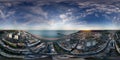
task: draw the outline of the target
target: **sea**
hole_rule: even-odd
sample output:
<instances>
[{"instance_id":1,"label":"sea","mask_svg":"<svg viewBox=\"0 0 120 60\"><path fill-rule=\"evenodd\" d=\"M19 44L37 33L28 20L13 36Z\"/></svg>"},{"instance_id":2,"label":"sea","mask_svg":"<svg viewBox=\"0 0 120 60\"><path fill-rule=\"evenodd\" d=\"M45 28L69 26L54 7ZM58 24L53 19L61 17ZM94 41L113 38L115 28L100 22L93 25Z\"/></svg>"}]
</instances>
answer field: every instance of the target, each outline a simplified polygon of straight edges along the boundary
<instances>
[{"instance_id":1,"label":"sea","mask_svg":"<svg viewBox=\"0 0 120 60\"><path fill-rule=\"evenodd\" d=\"M28 32L33 34L36 35L41 36L39 37L50 38L59 38L65 36L63 35L67 35L77 32L79 30L28 30Z\"/></svg>"}]
</instances>

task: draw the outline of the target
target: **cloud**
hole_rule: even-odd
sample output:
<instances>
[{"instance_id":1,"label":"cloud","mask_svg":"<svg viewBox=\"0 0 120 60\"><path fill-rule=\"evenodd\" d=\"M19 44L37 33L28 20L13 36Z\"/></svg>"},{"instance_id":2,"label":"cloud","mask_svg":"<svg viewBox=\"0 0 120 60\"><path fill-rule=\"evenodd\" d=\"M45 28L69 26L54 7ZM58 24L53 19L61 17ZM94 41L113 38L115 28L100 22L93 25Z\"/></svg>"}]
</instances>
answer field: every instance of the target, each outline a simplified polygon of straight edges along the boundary
<instances>
[{"instance_id":1,"label":"cloud","mask_svg":"<svg viewBox=\"0 0 120 60\"><path fill-rule=\"evenodd\" d=\"M20 0L13 2L15 0L0 0L0 1L5 2L0 5L0 18L3 18L0 21L6 20L7 21L2 24L0 24L0 25L4 25L3 30L5 26L6 29L7 27L8 26L4 24L6 24L8 24L9 29L11 28L12 29L100 29L98 28L102 29L106 28L106 25L98 25L96 26L87 24L90 23L86 21L83 19L90 15L95 14L94 18L95 17L102 17L98 14L101 13L102 15L103 16L111 21L112 21L113 29L115 29L120 26L119 24L120 22L120 10L119 3L117 3L118 0L116 1L112 0L109 2L106 0L108 2L100 3L100 1L94 0L87 1L81 0L49 0L29 0L31 1ZM48 6L57 7L53 9L53 10L49 10L49 8L47 8L49 11L45 11L43 8L43 6ZM55 13L56 14L50 14L50 11L51 11ZM24 2L27 2L28 5L24 5L24 4ZM19 27L18 28L14 27L14 25ZM112 28L108 26L107 28L110 29L108 28L112 29ZM56 13L55 9L58 10ZM115 3L116 2L116 4L112 4ZM10 22L9 25L8 22L9 22ZM62 3L64 4L59 4ZM19 5L22 4L23 4L23 5ZM90 20L92 20L91 18Z\"/></svg>"}]
</instances>

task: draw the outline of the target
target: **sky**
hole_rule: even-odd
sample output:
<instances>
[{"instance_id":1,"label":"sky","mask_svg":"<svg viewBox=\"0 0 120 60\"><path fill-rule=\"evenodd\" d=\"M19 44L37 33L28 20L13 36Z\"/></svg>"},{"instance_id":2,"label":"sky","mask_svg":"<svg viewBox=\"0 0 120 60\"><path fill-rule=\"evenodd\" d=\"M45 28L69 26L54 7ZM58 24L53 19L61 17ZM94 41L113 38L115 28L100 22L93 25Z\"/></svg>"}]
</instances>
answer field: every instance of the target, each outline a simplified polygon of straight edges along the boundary
<instances>
[{"instance_id":1,"label":"sky","mask_svg":"<svg viewBox=\"0 0 120 60\"><path fill-rule=\"evenodd\" d=\"M120 1L118 0L103 0L105 1L99 0L16 0L0 0L0 29L2 30L9 29L7 30L11 29L22 30L116 30L120 29Z\"/></svg>"}]
</instances>

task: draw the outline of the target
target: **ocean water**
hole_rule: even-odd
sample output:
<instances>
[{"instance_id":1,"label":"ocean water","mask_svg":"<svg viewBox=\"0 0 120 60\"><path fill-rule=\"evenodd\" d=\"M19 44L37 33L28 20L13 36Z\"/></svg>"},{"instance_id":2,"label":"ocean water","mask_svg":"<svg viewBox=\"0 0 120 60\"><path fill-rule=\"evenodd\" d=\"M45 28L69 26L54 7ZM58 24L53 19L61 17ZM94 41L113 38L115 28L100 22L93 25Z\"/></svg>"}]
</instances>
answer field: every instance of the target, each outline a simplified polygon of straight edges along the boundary
<instances>
[{"instance_id":1,"label":"ocean water","mask_svg":"<svg viewBox=\"0 0 120 60\"><path fill-rule=\"evenodd\" d=\"M39 36L41 37L48 38L59 38L65 36L63 35L67 35L77 32L79 30L28 30L28 32Z\"/></svg>"}]
</instances>

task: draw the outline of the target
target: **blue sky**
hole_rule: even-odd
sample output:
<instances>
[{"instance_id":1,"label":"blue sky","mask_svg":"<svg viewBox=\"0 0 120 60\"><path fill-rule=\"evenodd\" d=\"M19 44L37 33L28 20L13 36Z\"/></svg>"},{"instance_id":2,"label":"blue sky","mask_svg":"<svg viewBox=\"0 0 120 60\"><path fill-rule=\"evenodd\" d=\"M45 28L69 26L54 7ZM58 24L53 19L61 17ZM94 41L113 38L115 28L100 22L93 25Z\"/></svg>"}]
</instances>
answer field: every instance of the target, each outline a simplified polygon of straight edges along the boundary
<instances>
[{"instance_id":1,"label":"blue sky","mask_svg":"<svg viewBox=\"0 0 120 60\"><path fill-rule=\"evenodd\" d=\"M120 6L119 8L120 3L117 3L119 0L114 1L112 0L108 2L98 1L94 0L90 1L78 0L58 0L49 0L51 1L45 0L36 1L38 0L33 0L27 1L29 0L24 1L20 0L20 1L9 0L11 1L5 0L7 1L0 1L0 29L30 29L35 30L33 29L42 30L79 30L94 29L92 30L98 29L102 30L109 29L120 29ZM104 0L106 1L108 0Z\"/></svg>"}]
</instances>

